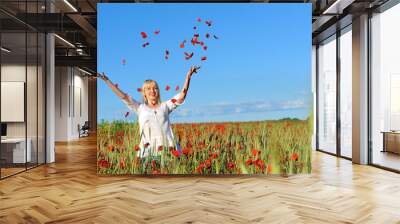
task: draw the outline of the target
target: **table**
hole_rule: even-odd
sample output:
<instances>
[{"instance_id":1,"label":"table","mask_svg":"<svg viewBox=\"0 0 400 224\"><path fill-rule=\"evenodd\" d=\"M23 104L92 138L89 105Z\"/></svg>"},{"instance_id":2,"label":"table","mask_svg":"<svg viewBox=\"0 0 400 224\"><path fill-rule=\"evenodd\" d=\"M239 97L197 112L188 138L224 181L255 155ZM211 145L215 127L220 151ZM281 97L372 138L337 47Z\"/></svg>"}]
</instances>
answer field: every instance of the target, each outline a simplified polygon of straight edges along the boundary
<instances>
[{"instance_id":1,"label":"table","mask_svg":"<svg viewBox=\"0 0 400 224\"><path fill-rule=\"evenodd\" d=\"M400 154L400 131L384 131L380 133L383 133L383 151L381 152L390 152L398 154Z\"/></svg>"},{"instance_id":2,"label":"table","mask_svg":"<svg viewBox=\"0 0 400 224\"><path fill-rule=\"evenodd\" d=\"M13 163L22 163L31 162L31 148L32 142L30 138L24 139L26 138L7 138L5 139L1 139L2 150L1 154L2 158L6 160L6 162ZM26 142L28 143L25 152L25 148Z\"/></svg>"}]
</instances>

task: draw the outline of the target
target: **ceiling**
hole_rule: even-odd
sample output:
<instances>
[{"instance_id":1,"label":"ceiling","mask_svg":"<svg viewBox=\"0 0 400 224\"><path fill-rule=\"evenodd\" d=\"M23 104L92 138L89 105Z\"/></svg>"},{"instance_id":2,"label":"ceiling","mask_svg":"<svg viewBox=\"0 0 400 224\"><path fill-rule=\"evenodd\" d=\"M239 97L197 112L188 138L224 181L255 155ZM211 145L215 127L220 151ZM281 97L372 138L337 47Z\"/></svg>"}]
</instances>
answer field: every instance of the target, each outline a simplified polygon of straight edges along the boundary
<instances>
[{"instance_id":1,"label":"ceiling","mask_svg":"<svg viewBox=\"0 0 400 224\"><path fill-rule=\"evenodd\" d=\"M180 2L174 1L157 0L153 1L145 0L118 0L47 0L47 5L45 0L1 0L0 5L0 19L2 32L8 33L5 38L15 41L15 47L23 40L17 34L27 28L32 31L47 32L55 32L60 38L55 38L56 65L80 66L94 72L96 70L97 56L97 12L96 7L97 3L132 2L130 3L147 2L165 3L168 2ZM360 13L377 7L388 0L255 0L249 1L233 0L232 2L249 2L260 3L264 2L273 3L312 3L313 16L312 17L312 28L313 42L317 43L320 39L330 35L335 31L335 24L340 20L346 21L344 18L351 22L351 16L355 16ZM206 1L184 1L187 2L217 2L212 0ZM347 24L342 22L343 26Z\"/></svg>"}]
</instances>

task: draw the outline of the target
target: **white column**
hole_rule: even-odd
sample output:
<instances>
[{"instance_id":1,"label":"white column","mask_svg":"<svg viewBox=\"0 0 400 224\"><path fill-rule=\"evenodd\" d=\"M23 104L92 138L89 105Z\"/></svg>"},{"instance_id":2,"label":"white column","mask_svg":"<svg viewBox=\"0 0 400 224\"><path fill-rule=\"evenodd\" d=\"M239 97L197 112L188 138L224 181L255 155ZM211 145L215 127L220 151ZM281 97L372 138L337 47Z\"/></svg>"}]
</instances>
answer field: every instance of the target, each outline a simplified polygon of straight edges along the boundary
<instances>
[{"instance_id":1,"label":"white column","mask_svg":"<svg viewBox=\"0 0 400 224\"><path fill-rule=\"evenodd\" d=\"M352 61L353 64L352 69L352 93L353 97L352 102L352 162L359 164L368 164L368 88L368 19L368 15L365 14L353 19L352 30L352 52L353 50Z\"/></svg>"},{"instance_id":2,"label":"white column","mask_svg":"<svg viewBox=\"0 0 400 224\"><path fill-rule=\"evenodd\" d=\"M46 97L46 163L51 163L55 162L55 147L54 143L55 127L55 45L54 34L50 33L46 35ZM47 12L54 12L54 7L51 1L47 1L46 8L47 6Z\"/></svg>"}]
</instances>

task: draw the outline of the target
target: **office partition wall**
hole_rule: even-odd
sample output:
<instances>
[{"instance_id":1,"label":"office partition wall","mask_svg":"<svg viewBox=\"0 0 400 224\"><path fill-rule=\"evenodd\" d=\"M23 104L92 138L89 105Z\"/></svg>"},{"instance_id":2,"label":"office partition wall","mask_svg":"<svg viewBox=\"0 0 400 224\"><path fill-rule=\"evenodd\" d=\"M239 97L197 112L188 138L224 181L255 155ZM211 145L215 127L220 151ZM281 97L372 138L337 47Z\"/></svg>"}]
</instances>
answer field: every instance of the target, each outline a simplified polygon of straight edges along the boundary
<instances>
[{"instance_id":1,"label":"office partition wall","mask_svg":"<svg viewBox=\"0 0 400 224\"><path fill-rule=\"evenodd\" d=\"M1 52L0 61L1 71L0 75L1 87L1 104L0 108L1 114L2 136L0 148L0 178L4 178L37 166L41 164L45 163L45 34L18 19L3 9L0 13L1 20L0 25L0 40ZM29 13L38 13L43 12L44 1L22 1L10 3L9 1L1 1L0 6L10 6L17 7L18 12L18 16L25 16Z\"/></svg>"}]
</instances>

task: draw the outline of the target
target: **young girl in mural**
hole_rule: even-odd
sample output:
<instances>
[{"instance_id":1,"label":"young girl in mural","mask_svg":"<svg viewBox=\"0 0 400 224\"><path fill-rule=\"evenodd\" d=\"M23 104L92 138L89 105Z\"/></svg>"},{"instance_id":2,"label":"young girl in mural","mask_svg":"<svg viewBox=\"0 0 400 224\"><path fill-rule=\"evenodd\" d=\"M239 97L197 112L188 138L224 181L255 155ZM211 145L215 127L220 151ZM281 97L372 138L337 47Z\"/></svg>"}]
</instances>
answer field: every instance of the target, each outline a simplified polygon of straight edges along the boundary
<instances>
[{"instance_id":1,"label":"young girl in mural","mask_svg":"<svg viewBox=\"0 0 400 224\"><path fill-rule=\"evenodd\" d=\"M179 145L175 145L175 141L169 117L169 114L178 106L183 104L187 95L192 75L199 71L200 67L192 65L186 76L186 80L180 93L176 94L174 97L167 101L161 102L160 90L156 81L152 80L145 80L141 89L143 97L143 103L138 102L118 88L118 85L111 82L105 74L97 74L97 77L101 78L122 101L126 104L129 109L138 115L138 119L140 134L140 145L139 158L145 158L150 155L157 156L158 148L166 146L171 147L176 147L180 149Z\"/></svg>"}]
</instances>

